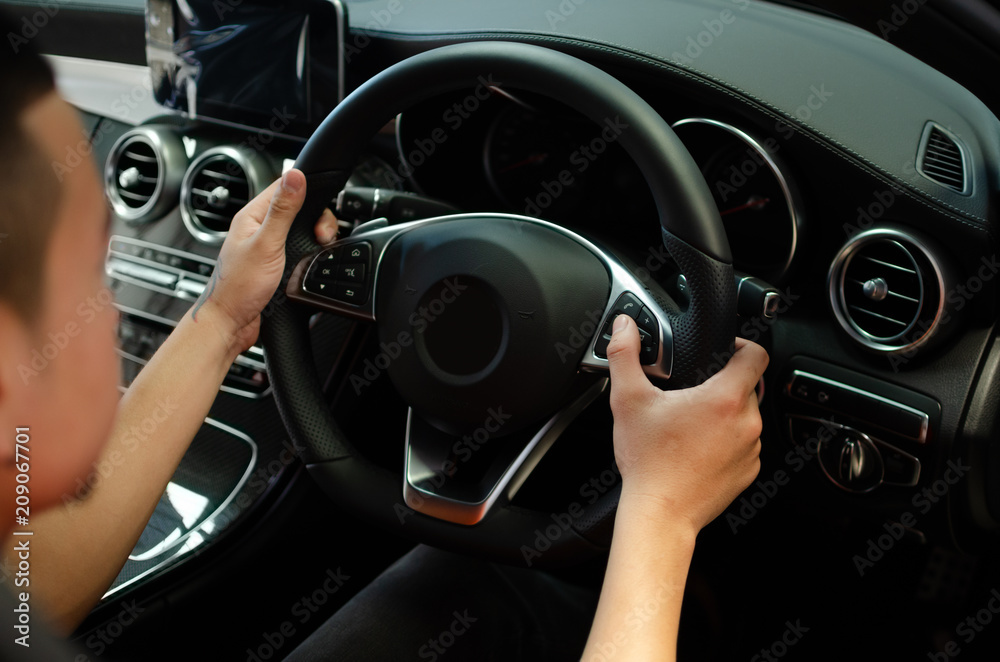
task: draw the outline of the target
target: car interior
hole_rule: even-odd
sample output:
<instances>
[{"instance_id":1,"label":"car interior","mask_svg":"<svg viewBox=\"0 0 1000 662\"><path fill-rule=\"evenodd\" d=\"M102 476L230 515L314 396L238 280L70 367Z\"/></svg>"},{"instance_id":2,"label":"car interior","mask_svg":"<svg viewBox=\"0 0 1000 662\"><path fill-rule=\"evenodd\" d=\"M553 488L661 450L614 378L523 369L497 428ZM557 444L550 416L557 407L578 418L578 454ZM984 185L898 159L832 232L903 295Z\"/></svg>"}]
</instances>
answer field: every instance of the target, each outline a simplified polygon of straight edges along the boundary
<instances>
[{"instance_id":1,"label":"car interior","mask_svg":"<svg viewBox=\"0 0 1000 662\"><path fill-rule=\"evenodd\" d=\"M621 483L614 460L606 351L612 317L629 313L641 329L643 370L663 389L699 383L725 366L733 334L762 344L771 360L758 388L763 426L760 476L699 538L682 608L679 658L705 660L996 660L1000 642L1000 344L997 340L1000 200L1000 4L994 0L616 0L291 0L75 0L56 3L2 0L23 31L54 67L60 93L78 110L86 133L57 169L94 159L113 215L105 272L117 306L123 392L206 287L234 214L293 165L306 173L309 197L287 240L287 277L262 315L261 339L237 359L130 558L102 600L71 638L95 660L280 660L413 545L423 543L489 561L537 569L582 586L601 586ZM339 241L319 246L311 224L326 207L336 213Z\"/></svg>"}]
</instances>

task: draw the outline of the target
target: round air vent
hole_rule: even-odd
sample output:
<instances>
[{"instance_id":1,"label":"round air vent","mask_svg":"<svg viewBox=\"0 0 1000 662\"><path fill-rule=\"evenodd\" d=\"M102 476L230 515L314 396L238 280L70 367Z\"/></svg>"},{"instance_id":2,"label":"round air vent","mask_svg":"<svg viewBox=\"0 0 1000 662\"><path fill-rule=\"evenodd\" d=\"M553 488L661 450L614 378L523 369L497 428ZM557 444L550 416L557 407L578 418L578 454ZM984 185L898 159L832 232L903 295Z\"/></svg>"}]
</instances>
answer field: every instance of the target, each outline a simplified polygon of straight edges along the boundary
<instances>
[{"instance_id":1,"label":"round air vent","mask_svg":"<svg viewBox=\"0 0 1000 662\"><path fill-rule=\"evenodd\" d=\"M892 229L878 229L860 233L844 246L834 260L829 273L829 292L833 310L842 327L857 341L867 348L887 353L904 352L927 342L936 331L944 306L944 276L939 262L925 242L908 233Z\"/></svg>"},{"instance_id":2,"label":"round air vent","mask_svg":"<svg viewBox=\"0 0 1000 662\"><path fill-rule=\"evenodd\" d=\"M264 166L255 155L234 147L218 147L206 151L193 162L184 176L181 187L181 210L184 223L193 236L207 243L218 244L223 242L234 216L255 196L261 191L267 179Z\"/></svg>"},{"instance_id":3,"label":"round air vent","mask_svg":"<svg viewBox=\"0 0 1000 662\"><path fill-rule=\"evenodd\" d=\"M140 220L149 221L160 217L175 204L181 177L187 160L179 137L168 128L140 127L129 131L119 138L110 152L105 168L105 182L107 195L114 211L121 218L134 221Z\"/></svg>"}]
</instances>

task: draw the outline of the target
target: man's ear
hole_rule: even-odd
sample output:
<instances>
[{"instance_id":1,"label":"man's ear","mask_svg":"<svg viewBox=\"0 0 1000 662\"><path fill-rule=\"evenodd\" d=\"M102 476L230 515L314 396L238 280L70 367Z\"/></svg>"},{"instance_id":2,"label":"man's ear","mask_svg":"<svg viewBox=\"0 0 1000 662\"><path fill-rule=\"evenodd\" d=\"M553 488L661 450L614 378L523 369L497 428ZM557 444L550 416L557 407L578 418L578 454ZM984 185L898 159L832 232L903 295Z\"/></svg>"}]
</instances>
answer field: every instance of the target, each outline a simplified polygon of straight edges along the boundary
<instances>
[{"instance_id":1,"label":"man's ear","mask_svg":"<svg viewBox=\"0 0 1000 662\"><path fill-rule=\"evenodd\" d=\"M30 361L31 335L27 326L20 316L6 303L0 302L0 428L5 436L18 424L25 412L26 394L33 380L37 379L38 375L31 367ZM14 443L0 443L0 465L9 466L14 463L15 447Z\"/></svg>"}]
</instances>

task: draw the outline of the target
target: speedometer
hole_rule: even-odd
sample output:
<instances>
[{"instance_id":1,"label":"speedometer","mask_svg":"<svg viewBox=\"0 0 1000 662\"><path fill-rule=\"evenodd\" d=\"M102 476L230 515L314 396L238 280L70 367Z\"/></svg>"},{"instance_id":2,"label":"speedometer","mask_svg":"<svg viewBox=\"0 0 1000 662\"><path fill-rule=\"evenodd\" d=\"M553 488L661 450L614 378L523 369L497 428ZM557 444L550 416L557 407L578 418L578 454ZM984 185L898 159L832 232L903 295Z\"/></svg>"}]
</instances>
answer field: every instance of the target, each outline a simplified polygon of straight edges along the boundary
<instances>
[{"instance_id":1,"label":"speedometer","mask_svg":"<svg viewBox=\"0 0 1000 662\"><path fill-rule=\"evenodd\" d=\"M672 126L699 166L710 188L721 215L731 247L735 266L739 269L772 282L780 281L791 265L799 239L801 219L795 194L774 153L779 145L774 141L762 143L743 131L728 124L704 118L689 118L677 122Z\"/></svg>"}]
</instances>

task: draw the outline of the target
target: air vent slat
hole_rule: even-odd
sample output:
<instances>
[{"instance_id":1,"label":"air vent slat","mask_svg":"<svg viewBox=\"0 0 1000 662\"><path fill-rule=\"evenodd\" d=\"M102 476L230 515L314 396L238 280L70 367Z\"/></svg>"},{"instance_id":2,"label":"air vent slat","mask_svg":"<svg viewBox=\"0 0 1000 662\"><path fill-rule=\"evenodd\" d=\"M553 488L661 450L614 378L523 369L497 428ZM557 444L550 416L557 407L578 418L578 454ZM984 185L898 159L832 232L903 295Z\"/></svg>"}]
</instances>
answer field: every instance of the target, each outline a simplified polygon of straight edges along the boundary
<instances>
[{"instance_id":1,"label":"air vent slat","mask_svg":"<svg viewBox=\"0 0 1000 662\"><path fill-rule=\"evenodd\" d=\"M961 167L961 159L947 155L929 155L925 158L924 165L924 169L934 168L938 168L944 171L958 174Z\"/></svg>"},{"instance_id":2,"label":"air vent slat","mask_svg":"<svg viewBox=\"0 0 1000 662\"><path fill-rule=\"evenodd\" d=\"M884 321L897 325L904 328L909 325L905 322L868 310L856 305L850 305L849 308L858 312L861 312Z\"/></svg>"},{"instance_id":3,"label":"air vent slat","mask_svg":"<svg viewBox=\"0 0 1000 662\"><path fill-rule=\"evenodd\" d=\"M149 201L151 195L145 195L131 192L121 188L118 192L120 196L128 200L132 200L144 204Z\"/></svg>"},{"instance_id":4,"label":"air vent slat","mask_svg":"<svg viewBox=\"0 0 1000 662\"><path fill-rule=\"evenodd\" d=\"M194 213L200 217L202 217L217 221L224 222L228 222L232 219L219 214L202 209L193 209Z\"/></svg>"},{"instance_id":5,"label":"air vent slat","mask_svg":"<svg viewBox=\"0 0 1000 662\"><path fill-rule=\"evenodd\" d=\"M126 158L131 159L145 163L150 163L155 164L157 161L155 155L142 154L135 150L126 150L122 153L121 158Z\"/></svg>"},{"instance_id":6,"label":"air vent slat","mask_svg":"<svg viewBox=\"0 0 1000 662\"><path fill-rule=\"evenodd\" d=\"M919 150L919 160L917 166L918 171L928 179L960 193L967 193L967 176L962 148L959 143L940 127L929 122L923 136Z\"/></svg>"},{"instance_id":7,"label":"air vent slat","mask_svg":"<svg viewBox=\"0 0 1000 662\"><path fill-rule=\"evenodd\" d=\"M220 179L224 179L228 181L232 181L241 182L246 180L242 177L237 177L215 170L205 169L198 173L202 176L210 177Z\"/></svg>"},{"instance_id":8,"label":"air vent slat","mask_svg":"<svg viewBox=\"0 0 1000 662\"><path fill-rule=\"evenodd\" d=\"M916 274L916 271L902 266L881 260L875 258L867 255L862 255L861 258L879 265L893 269L913 274Z\"/></svg>"}]
</instances>

